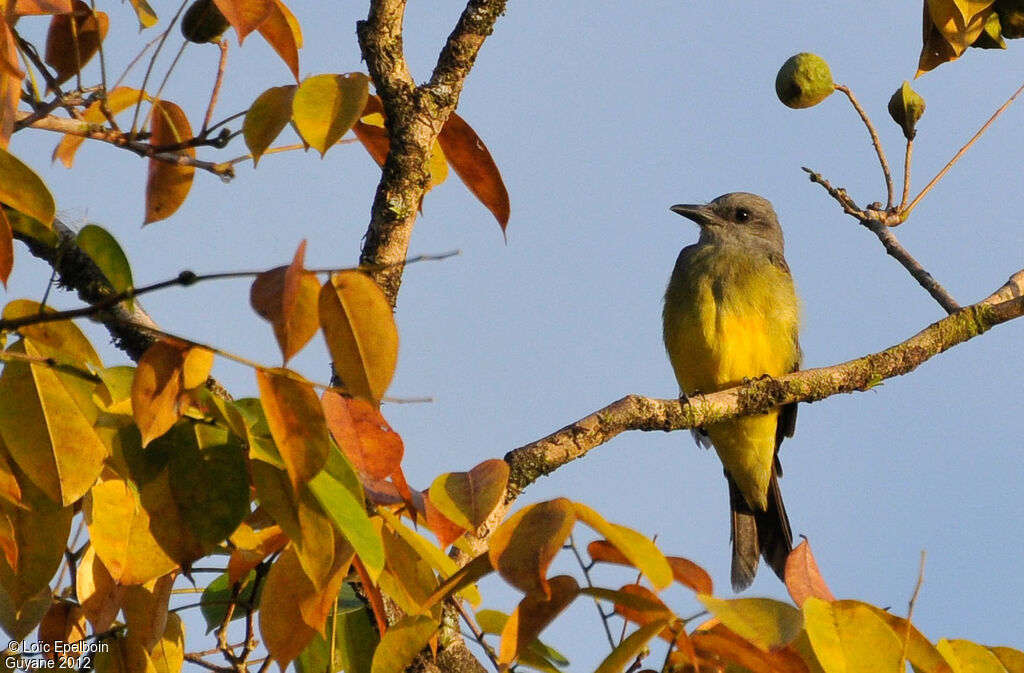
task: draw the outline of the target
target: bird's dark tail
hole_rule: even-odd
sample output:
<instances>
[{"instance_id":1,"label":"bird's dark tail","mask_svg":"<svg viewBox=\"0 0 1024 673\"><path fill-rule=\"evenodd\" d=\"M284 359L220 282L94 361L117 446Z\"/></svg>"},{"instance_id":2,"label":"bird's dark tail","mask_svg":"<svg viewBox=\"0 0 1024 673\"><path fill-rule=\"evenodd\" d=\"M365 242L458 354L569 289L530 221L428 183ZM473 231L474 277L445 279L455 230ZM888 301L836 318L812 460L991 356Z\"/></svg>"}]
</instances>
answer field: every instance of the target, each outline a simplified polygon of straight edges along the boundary
<instances>
[{"instance_id":1,"label":"bird's dark tail","mask_svg":"<svg viewBox=\"0 0 1024 673\"><path fill-rule=\"evenodd\" d=\"M726 474L729 486L732 534L732 569L731 578L733 589L738 592L747 588L753 582L761 555L780 579L784 579L785 564L792 547L792 533L778 484L777 469L773 471L767 494L767 510L763 512L754 511L748 504L732 478Z\"/></svg>"}]
</instances>

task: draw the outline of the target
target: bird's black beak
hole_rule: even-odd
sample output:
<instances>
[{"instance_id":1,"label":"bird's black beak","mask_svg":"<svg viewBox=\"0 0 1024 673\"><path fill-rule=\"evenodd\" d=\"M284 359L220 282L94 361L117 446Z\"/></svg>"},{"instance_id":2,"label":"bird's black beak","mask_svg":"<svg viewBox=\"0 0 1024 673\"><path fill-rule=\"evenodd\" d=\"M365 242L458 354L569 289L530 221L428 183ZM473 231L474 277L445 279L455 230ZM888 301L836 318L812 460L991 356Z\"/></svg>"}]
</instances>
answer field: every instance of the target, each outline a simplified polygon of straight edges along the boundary
<instances>
[{"instance_id":1,"label":"bird's black beak","mask_svg":"<svg viewBox=\"0 0 1024 673\"><path fill-rule=\"evenodd\" d=\"M706 225L711 218L708 207L704 205L684 204L677 204L670 207L671 211L689 219L701 226Z\"/></svg>"}]
</instances>

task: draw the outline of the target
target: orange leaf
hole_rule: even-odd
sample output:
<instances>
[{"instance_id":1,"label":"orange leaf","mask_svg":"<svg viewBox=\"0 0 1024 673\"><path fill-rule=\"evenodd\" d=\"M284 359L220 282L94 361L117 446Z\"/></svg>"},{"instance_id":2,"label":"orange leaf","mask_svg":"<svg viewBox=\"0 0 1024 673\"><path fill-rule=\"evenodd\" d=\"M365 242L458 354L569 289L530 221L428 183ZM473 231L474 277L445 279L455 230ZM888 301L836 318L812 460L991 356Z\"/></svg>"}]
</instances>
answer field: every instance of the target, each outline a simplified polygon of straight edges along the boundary
<instances>
[{"instance_id":1,"label":"orange leaf","mask_svg":"<svg viewBox=\"0 0 1024 673\"><path fill-rule=\"evenodd\" d=\"M270 16L274 6L273 0L214 0L217 7L235 30L238 35L239 44L241 44L246 36L261 25Z\"/></svg>"},{"instance_id":2,"label":"orange leaf","mask_svg":"<svg viewBox=\"0 0 1024 673\"><path fill-rule=\"evenodd\" d=\"M13 130L14 120L21 92L21 84L25 74L20 68L18 62L18 52L10 26L6 20L0 20L0 148L6 148Z\"/></svg>"},{"instance_id":3,"label":"orange leaf","mask_svg":"<svg viewBox=\"0 0 1024 673\"><path fill-rule=\"evenodd\" d=\"M490 210L504 232L510 216L510 206L509 197L497 166L483 142L471 127L460 116L453 112L438 136L438 141L452 167L471 192Z\"/></svg>"},{"instance_id":4,"label":"orange leaf","mask_svg":"<svg viewBox=\"0 0 1024 673\"><path fill-rule=\"evenodd\" d=\"M335 274L322 288L319 300L320 321L333 362L334 369L347 391L354 396L378 404L392 379L397 361L398 335L390 305L380 287L368 276L358 271L346 271Z\"/></svg>"},{"instance_id":5,"label":"orange leaf","mask_svg":"<svg viewBox=\"0 0 1024 673\"><path fill-rule=\"evenodd\" d=\"M91 624L94 632L105 632L112 624L120 609L122 587L116 585L109 572L97 556L91 543L78 563L76 578L76 593L85 617Z\"/></svg>"},{"instance_id":6,"label":"orange leaf","mask_svg":"<svg viewBox=\"0 0 1024 673\"><path fill-rule=\"evenodd\" d=\"M558 499L527 506L512 516L493 532L489 553L492 564L508 583L528 594L538 591L550 596L546 572L551 562L560 550L571 532L578 516L573 502L563 498Z\"/></svg>"},{"instance_id":7,"label":"orange leaf","mask_svg":"<svg viewBox=\"0 0 1024 673\"><path fill-rule=\"evenodd\" d=\"M462 472L443 474L435 479L430 489L432 503L449 519L468 530L474 530L484 523L487 518L503 498L509 475L509 466L504 460L492 459L477 465L468 472Z\"/></svg>"},{"instance_id":8,"label":"orange leaf","mask_svg":"<svg viewBox=\"0 0 1024 673\"><path fill-rule=\"evenodd\" d=\"M38 642L45 646L45 659L53 661L56 655L55 649L58 643L63 647L82 640L87 636L86 622L82 608L77 604L65 601L56 601L50 606L39 625L38 629Z\"/></svg>"},{"instance_id":9,"label":"orange leaf","mask_svg":"<svg viewBox=\"0 0 1024 673\"><path fill-rule=\"evenodd\" d=\"M535 641L544 628L554 620L579 594L579 587L575 579L570 576L563 575L551 578L548 591L529 593L523 598L506 623L502 631L498 662L504 664L511 663L518 657L520 652Z\"/></svg>"},{"instance_id":10,"label":"orange leaf","mask_svg":"<svg viewBox=\"0 0 1024 673\"><path fill-rule=\"evenodd\" d=\"M4 212L0 209L0 279L6 289L8 279L13 267L13 258L14 254L13 245L13 233L11 229L10 224Z\"/></svg>"},{"instance_id":11,"label":"orange leaf","mask_svg":"<svg viewBox=\"0 0 1024 673\"><path fill-rule=\"evenodd\" d=\"M379 166L383 166L389 152L390 147L390 143L386 129L382 126L366 123L363 121L358 121L354 124L352 129L357 138ZM371 100L376 99L375 95Z\"/></svg>"},{"instance_id":12,"label":"orange leaf","mask_svg":"<svg viewBox=\"0 0 1024 673\"><path fill-rule=\"evenodd\" d=\"M128 87L119 87L107 93L105 100L96 100L81 114L84 121L101 124L107 121L107 116L103 108L113 116L126 109L139 103L144 100L149 101L150 97L142 91ZM72 168L74 156L81 144L85 141L85 137L66 135L55 148L52 156L52 160L59 160L67 168Z\"/></svg>"},{"instance_id":13,"label":"orange leaf","mask_svg":"<svg viewBox=\"0 0 1024 673\"><path fill-rule=\"evenodd\" d=\"M250 303L259 314L273 325L275 336L286 362L306 344L315 334L319 325L317 306L320 284L315 275L306 271L303 266L306 243L304 239L300 244L290 265L286 267L279 267L259 274L252 284L250 292Z\"/></svg>"},{"instance_id":14,"label":"orange leaf","mask_svg":"<svg viewBox=\"0 0 1024 673\"><path fill-rule=\"evenodd\" d=\"M257 371L261 402L271 434L283 459L294 493L299 494L307 483L325 466L331 445L320 403L311 385L300 377L282 370Z\"/></svg>"},{"instance_id":15,"label":"orange leaf","mask_svg":"<svg viewBox=\"0 0 1024 673\"><path fill-rule=\"evenodd\" d=\"M429 498L429 494L424 491L423 495L426 523L427 527L431 530L438 539L439 546L443 548L448 546L461 537L466 531L466 529L452 522L439 511Z\"/></svg>"},{"instance_id":16,"label":"orange leaf","mask_svg":"<svg viewBox=\"0 0 1024 673\"><path fill-rule=\"evenodd\" d=\"M623 595L615 597L614 609L615 613L630 621L643 626L653 621L670 617L672 612L652 591L641 585L631 584L622 587L618 592Z\"/></svg>"},{"instance_id":17,"label":"orange leaf","mask_svg":"<svg viewBox=\"0 0 1024 673\"><path fill-rule=\"evenodd\" d=\"M707 630L697 630L690 638L697 655L702 658L718 658L726 662L733 662L755 673L807 673L807 666L791 646L771 652L764 651L736 634L720 623Z\"/></svg>"},{"instance_id":18,"label":"orange leaf","mask_svg":"<svg viewBox=\"0 0 1024 673\"><path fill-rule=\"evenodd\" d=\"M288 538L277 524L256 532L246 524L242 524L230 538L233 545L230 558L227 566L228 580L230 584L234 584L262 562L270 555L279 551L287 544Z\"/></svg>"},{"instance_id":19,"label":"orange leaf","mask_svg":"<svg viewBox=\"0 0 1024 673\"><path fill-rule=\"evenodd\" d=\"M302 39L299 24L288 8L279 0L274 0L269 15L258 27L260 33L286 64L297 81L299 80L299 72L298 49L301 45Z\"/></svg>"},{"instance_id":20,"label":"orange leaf","mask_svg":"<svg viewBox=\"0 0 1024 673\"><path fill-rule=\"evenodd\" d=\"M174 213L184 202L192 185L195 169L192 165L173 163L150 158L149 163L146 189L145 224L165 219ZM187 118L179 106L168 101L159 100L153 103L150 145L154 147L173 145L189 140L193 135ZM183 158L195 158L195 148L190 147L174 151Z\"/></svg>"},{"instance_id":21,"label":"orange leaf","mask_svg":"<svg viewBox=\"0 0 1024 673\"><path fill-rule=\"evenodd\" d=\"M697 593L713 594L713 583L709 574L699 565L685 558L669 556L667 559L671 568L674 580L690 588Z\"/></svg>"},{"instance_id":22,"label":"orange leaf","mask_svg":"<svg viewBox=\"0 0 1024 673\"><path fill-rule=\"evenodd\" d=\"M323 395L321 401L328 427L337 444L364 481L369 482L384 480L396 471L402 460L404 449L401 437L391 428L375 406L361 399L347 398L329 389Z\"/></svg>"},{"instance_id":23,"label":"orange leaf","mask_svg":"<svg viewBox=\"0 0 1024 673\"><path fill-rule=\"evenodd\" d=\"M246 113L242 128L244 140L253 157L254 167L259 159L289 122L292 114L292 102L296 88L294 84L267 89L255 100Z\"/></svg>"},{"instance_id":24,"label":"orange leaf","mask_svg":"<svg viewBox=\"0 0 1024 673\"><path fill-rule=\"evenodd\" d=\"M835 597L828 588L821 574L814 558L808 541L806 539L789 554L785 569L785 583L791 597L797 606L802 606L805 600L812 596L829 602L836 601Z\"/></svg>"},{"instance_id":25,"label":"orange leaf","mask_svg":"<svg viewBox=\"0 0 1024 673\"><path fill-rule=\"evenodd\" d=\"M65 14L72 11L72 7L71 0L14 0L6 13L11 16L43 15L54 14Z\"/></svg>"},{"instance_id":26,"label":"orange leaf","mask_svg":"<svg viewBox=\"0 0 1024 673\"><path fill-rule=\"evenodd\" d=\"M73 12L54 16L51 20L45 48L45 62L54 69L57 82L62 83L77 73L97 52L107 33L110 21L106 13L98 11L94 14L90 6L81 0L72 0Z\"/></svg>"},{"instance_id":27,"label":"orange leaf","mask_svg":"<svg viewBox=\"0 0 1024 673\"><path fill-rule=\"evenodd\" d=\"M168 431L182 415L183 373L184 358L188 348L179 342L164 339L151 345L139 360L133 380L131 393L133 416L141 434L143 446Z\"/></svg>"}]
</instances>

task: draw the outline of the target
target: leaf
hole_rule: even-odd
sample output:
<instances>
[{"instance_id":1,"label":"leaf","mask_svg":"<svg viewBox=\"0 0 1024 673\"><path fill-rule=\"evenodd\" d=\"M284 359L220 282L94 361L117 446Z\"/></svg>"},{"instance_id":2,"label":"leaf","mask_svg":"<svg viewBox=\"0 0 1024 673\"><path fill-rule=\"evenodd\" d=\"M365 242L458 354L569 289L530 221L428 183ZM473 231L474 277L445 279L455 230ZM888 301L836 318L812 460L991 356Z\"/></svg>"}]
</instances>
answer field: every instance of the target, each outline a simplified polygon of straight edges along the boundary
<instances>
[{"instance_id":1,"label":"leaf","mask_svg":"<svg viewBox=\"0 0 1024 673\"><path fill-rule=\"evenodd\" d=\"M453 112L438 136L438 141L448 161L459 177L471 192L493 214L504 233L510 216L510 206L509 197L500 173L492 157L483 142L471 127L460 116Z\"/></svg>"},{"instance_id":2,"label":"leaf","mask_svg":"<svg viewBox=\"0 0 1024 673\"><path fill-rule=\"evenodd\" d=\"M58 84L66 81L76 74L97 52L108 31L109 19L106 13L99 11L94 13L90 6L81 0L72 0L72 12L55 15L51 20L47 36L44 61L52 67Z\"/></svg>"},{"instance_id":3,"label":"leaf","mask_svg":"<svg viewBox=\"0 0 1024 673\"><path fill-rule=\"evenodd\" d=\"M133 637L137 639L147 651L152 649L160 640L167 626L168 604L174 579L174 573L159 577L144 584L124 587L122 602L122 608L126 624Z\"/></svg>"},{"instance_id":4,"label":"leaf","mask_svg":"<svg viewBox=\"0 0 1024 673\"><path fill-rule=\"evenodd\" d=\"M902 659L903 649L900 639L885 622L864 605L834 605L813 597L808 597L802 607L805 620L805 628L817 658L826 672L840 671L846 673L854 673L859 671L894 672L902 670Z\"/></svg>"},{"instance_id":5,"label":"leaf","mask_svg":"<svg viewBox=\"0 0 1024 673\"><path fill-rule=\"evenodd\" d=\"M859 606L867 608L886 623L905 645L906 658L913 666L918 673L952 673L952 670L932 643L914 626L904 619L878 607L857 601L834 601L833 607L845 609Z\"/></svg>"},{"instance_id":6,"label":"leaf","mask_svg":"<svg viewBox=\"0 0 1024 673\"><path fill-rule=\"evenodd\" d=\"M381 534L387 561L384 573L379 578L380 591L389 597L406 614L425 614L429 611L423 607L424 602L435 592L439 583L436 575L414 547L396 532L384 530ZM440 618L440 610L432 610L431 617Z\"/></svg>"},{"instance_id":7,"label":"leaf","mask_svg":"<svg viewBox=\"0 0 1024 673\"><path fill-rule=\"evenodd\" d=\"M231 536L231 555L228 563L226 577L228 583L235 583L265 560L269 556L281 550L288 543L288 538L279 526L275 525L256 531L243 523Z\"/></svg>"},{"instance_id":8,"label":"leaf","mask_svg":"<svg viewBox=\"0 0 1024 673\"><path fill-rule=\"evenodd\" d=\"M835 597L828 588L820 572L813 555L808 541L804 540L790 554L787 560L785 570L786 586L791 598L798 607L802 607L806 599L812 596L828 602L836 601Z\"/></svg>"},{"instance_id":9,"label":"leaf","mask_svg":"<svg viewBox=\"0 0 1024 673\"><path fill-rule=\"evenodd\" d=\"M0 202L39 221L47 227L51 227L55 214L55 204L53 198L42 179L25 164L0 146Z\"/></svg>"},{"instance_id":10,"label":"leaf","mask_svg":"<svg viewBox=\"0 0 1024 673\"><path fill-rule=\"evenodd\" d=\"M361 116L367 100L369 79L365 74L356 72L343 75L323 74L307 78L299 86L294 96L292 118L297 130L307 144L320 152L321 156L343 136Z\"/></svg>"},{"instance_id":11,"label":"leaf","mask_svg":"<svg viewBox=\"0 0 1024 673\"><path fill-rule=\"evenodd\" d=\"M399 468L404 452L403 440L388 424L375 406L361 399L345 397L329 389L322 395L321 402L328 428L335 441L364 481L371 482L384 480Z\"/></svg>"},{"instance_id":12,"label":"leaf","mask_svg":"<svg viewBox=\"0 0 1024 673\"><path fill-rule=\"evenodd\" d=\"M86 618L90 623L94 632L105 632L112 624L120 609L122 588L116 585L109 572L96 555L94 546L90 544L79 561L76 574L76 594Z\"/></svg>"},{"instance_id":13,"label":"leaf","mask_svg":"<svg viewBox=\"0 0 1024 673\"><path fill-rule=\"evenodd\" d=\"M490 574L494 569L491 564L490 559L487 553L483 553L467 563L440 584L432 595L422 604L422 609L426 610L441 601L476 583L477 581Z\"/></svg>"},{"instance_id":14,"label":"leaf","mask_svg":"<svg viewBox=\"0 0 1024 673\"><path fill-rule=\"evenodd\" d=\"M13 232L9 221L3 209L0 207L0 280L6 289L7 285L7 281L13 268L14 257L13 240Z\"/></svg>"},{"instance_id":15,"label":"leaf","mask_svg":"<svg viewBox=\"0 0 1024 673\"><path fill-rule=\"evenodd\" d=\"M230 622L246 617L246 610L241 607L246 604L259 605L260 596L254 596L254 591L257 587L255 582L256 572L250 570L242 577L232 582L226 573L219 575L209 583L203 591L199 604L201 613L205 621L208 633L222 625L229 609L234 605ZM236 588L232 585L237 583L240 585Z\"/></svg>"},{"instance_id":16,"label":"leaf","mask_svg":"<svg viewBox=\"0 0 1024 673\"><path fill-rule=\"evenodd\" d=\"M373 654L379 642L379 638L367 610L350 585L346 584L342 588L337 604L336 612L328 622L326 632L326 639L318 634L294 662L297 673L322 673L327 670L354 673L369 673ZM329 668L329 661L332 650L334 654L334 666ZM332 632L334 648L330 648L327 643L332 639Z\"/></svg>"},{"instance_id":17,"label":"leaf","mask_svg":"<svg viewBox=\"0 0 1024 673\"><path fill-rule=\"evenodd\" d=\"M956 57L960 56L980 34L993 4L991 0L926 0L926 5L930 19L946 41L951 46Z\"/></svg>"},{"instance_id":18,"label":"leaf","mask_svg":"<svg viewBox=\"0 0 1024 673\"><path fill-rule=\"evenodd\" d=\"M314 337L319 325L317 308L320 284L315 275L304 269L306 241L302 240L290 265L269 270L258 275L251 286L250 302L254 310L273 325L275 336L286 362Z\"/></svg>"},{"instance_id":19,"label":"leaf","mask_svg":"<svg viewBox=\"0 0 1024 673\"><path fill-rule=\"evenodd\" d=\"M299 70L298 49L301 45L302 39L300 28L298 22L281 0L273 0L271 10L268 16L258 27L259 32L286 64L297 81L299 80Z\"/></svg>"},{"instance_id":20,"label":"leaf","mask_svg":"<svg viewBox=\"0 0 1024 673\"><path fill-rule=\"evenodd\" d=\"M807 673L808 666L791 646L772 652L767 652L732 632L722 624L717 624L709 629L700 629L691 636L690 640L697 656L701 659L715 659L736 664L753 673Z\"/></svg>"},{"instance_id":21,"label":"leaf","mask_svg":"<svg viewBox=\"0 0 1024 673\"><path fill-rule=\"evenodd\" d=\"M187 164L171 163L150 157L148 165L145 214L144 225L167 218L177 210L185 200L190 190L196 167ZM153 103L152 112L150 146L157 147L175 145L192 138L193 134L187 118L179 106L169 101L158 100ZM196 153L193 146L172 152L184 158L194 158Z\"/></svg>"},{"instance_id":22,"label":"leaf","mask_svg":"<svg viewBox=\"0 0 1024 673\"><path fill-rule=\"evenodd\" d=\"M45 586L23 603L19 610L14 606L6 591L0 585L0 627L11 640L20 641L30 634L37 626L53 601L53 596L49 586Z\"/></svg>"},{"instance_id":23,"label":"leaf","mask_svg":"<svg viewBox=\"0 0 1024 673\"><path fill-rule=\"evenodd\" d=\"M214 0L215 4L237 33L240 45L247 35L257 28L270 16L274 6L273 0Z\"/></svg>"},{"instance_id":24,"label":"leaf","mask_svg":"<svg viewBox=\"0 0 1024 673\"><path fill-rule=\"evenodd\" d=\"M131 633L122 632L111 638L105 639L104 643L108 646L96 654L92 663L96 671L102 673L158 673L149 654L138 639L133 637Z\"/></svg>"},{"instance_id":25,"label":"leaf","mask_svg":"<svg viewBox=\"0 0 1024 673\"><path fill-rule=\"evenodd\" d=\"M549 585L546 577L547 569L571 532L577 517L577 511L572 502L563 498L526 506L503 523L492 534L489 554L492 565L507 582L527 594L537 591L549 596Z\"/></svg>"},{"instance_id":26,"label":"leaf","mask_svg":"<svg viewBox=\"0 0 1024 673\"><path fill-rule=\"evenodd\" d=\"M602 516L592 509L579 503L575 503L578 518L603 536L629 559L632 565L642 572L652 583L656 589L665 589L673 580L672 570L661 551L646 537L631 529L607 522Z\"/></svg>"},{"instance_id":27,"label":"leaf","mask_svg":"<svg viewBox=\"0 0 1024 673\"><path fill-rule=\"evenodd\" d=\"M294 492L299 493L305 486L326 464L331 445L320 403L311 385L300 377L285 370L259 370L257 374L261 402L271 434L283 459Z\"/></svg>"},{"instance_id":28,"label":"leaf","mask_svg":"<svg viewBox=\"0 0 1024 673\"><path fill-rule=\"evenodd\" d=\"M354 396L378 404L389 386L396 366L398 349L398 334L391 308L384 293L370 277L358 271L344 271L334 275L330 282L322 287L319 299L320 321L333 362L334 369L347 391Z\"/></svg>"},{"instance_id":29,"label":"leaf","mask_svg":"<svg viewBox=\"0 0 1024 673\"><path fill-rule=\"evenodd\" d=\"M140 30L151 27L157 22L157 16L146 0L129 0L136 13L140 26Z\"/></svg>"},{"instance_id":30,"label":"leaf","mask_svg":"<svg viewBox=\"0 0 1024 673\"><path fill-rule=\"evenodd\" d=\"M1024 652L1008 647L991 647L990 649L996 656L1005 668L1008 673L1019 673L1024 672Z\"/></svg>"},{"instance_id":31,"label":"leaf","mask_svg":"<svg viewBox=\"0 0 1024 673\"><path fill-rule=\"evenodd\" d=\"M666 617L647 624L631 634L620 642L595 670L595 673L617 673L628 669L630 665L642 652L648 642L671 623Z\"/></svg>"},{"instance_id":32,"label":"leaf","mask_svg":"<svg viewBox=\"0 0 1024 673\"><path fill-rule=\"evenodd\" d=\"M88 339L72 321L52 321L30 325L23 325L17 331L31 341L33 346L48 357L90 367L103 366L100 358ZM3 319L16 319L43 313L52 314L56 311L49 307L45 307L32 300L19 299L10 302L3 310Z\"/></svg>"},{"instance_id":33,"label":"leaf","mask_svg":"<svg viewBox=\"0 0 1024 673\"><path fill-rule=\"evenodd\" d=\"M382 638L374 654L370 673L401 673L407 669L416 657L426 646L437 631L439 625L427 615L414 615L405 617L389 628Z\"/></svg>"},{"instance_id":34,"label":"leaf","mask_svg":"<svg viewBox=\"0 0 1024 673\"><path fill-rule=\"evenodd\" d=\"M940 639L936 645L936 648L950 665L955 673L1005 673L1006 670L995 654L987 648L969 641Z\"/></svg>"},{"instance_id":35,"label":"leaf","mask_svg":"<svg viewBox=\"0 0 1024 673\"><path fill-rule=\"evenodd\" d=\"M11 26L6 19L0 22L0 148L6 148L13 130L16 112L20 99L22 81L26 75L18 65L19 55Z\"/></svg>"},{"instance_id":36,"label":"leaf","mask_svg":"<svg viewBox=\"0 0 1024 673\"><path fill-rule=\"evenodd\" d=\"M161 339L148 348L139 359L132 384L131 395L133 416L141 434L143 447L166 432L183 416L184 370L185 357L190 348L181 342L169 339Z\"/></svg>"},{"instance_id":37,"label":"leaf","mask_svg":"<svg viewBox=\"0 0 1024 673\"><path fill-rule=\"evenodd\" d=\"M674 579L698 593L712 594L713 590L713 584L710 576L702 567L687 559L679 557L669 556L667 560L671 568Z\"/></svg>"},{"instance_id":38,"label":"leaf","mask_svg":"<svg viewBox=\"0 0 1024 673\"><path fill-rule=\"evenodd\" d=\"M672 616L672 612L650 589L638 584L630 584L616 590L593 587L587 587L580 589L582 593L613 602L615 613L630 621L642 626L656 620Z\"/></svg>"},{"instance_id":39,"label":"leaf","mask_svg":"<svg viewBox=\"0 0 1024 673\"><path fill-rule=\"evenodd\" d=\"M467 472L448 473L438 476L430 487L430 500L448 519L468 530L474 530L481 526L502 500L509 477L509 466L504 460L492 459L483 462Z\"/></svg>"},{"instance_id":40,"label":"leaf","mask_svg":"<svg viewBox=\"0 0 1024 673\"><path fill-rule=\"evenodd\" d=\"M271 87L258 96L246 113L242 127L243 137L246 145L253 157L254 166L289 122L292 114L292 103L296 89L296 85Z\"/></svg>"},{"instance_id":41,"label":"leaf","mask_svg":"<svg viewBox=\"0 0 1024 673\"><path fill-rule=\"evenodd\" d=\"M0 436L14 460L33 482L53 501L65 505L75 502L87 492L99 475L108 450L93 428L99 412L91 401L91 383L41 364L29 364L25 362L8 362L0 376ZM46 344L24 339L7 350L40 359L53 356Z\"/></svg>"},{"instance_id":42,"label":"leaf","mask_svg":"<svg viewBox=\"0 0 1024 673\"><path fill-rule=\"evenodd\" d=\"M379 99L374 94L368 97L367 107L363 112L363 117L353 125L352 129L356 137L368 152L377 165L382 167L390 150L390 143L387 132L384 126L384 120L381 112L367 112L372 108L382 108Z\"/></svg>"},{"instance_id":43,"label":"leaf","mask_svg":"<svg viewBox=\"0 0 1024 673\"><path fill-rule=\"evenodd\" d=\"M55 650L71 651L67 646L83 640L87 635L86 621L81 608L78 604L63 600L59 600L52 603L40 623L38 628L37 641L46 647L46 659L55 660Z\"/></svg>"},{"instance_id":44,"label":"leaf","mask_svg":"<svg viewBox=\"0 0 1024 673\"><path fill-rule=\"evenodd\" d=\"M803 617L799 610L790 605L771 599L749 598L724 600L705 595L698 595L698 600L730 630L764 650L778 649L792 642L800 632L803 626Z\"/></svg>"},{"instance_id":45,"label":"leaf","mask_svg":"<svg viewBox=\"0 0 1024 673\"><path fill-rule=\"evenodd\" d=\"M72 6L69 0L14 0L6 13L12 16L46 15L51 14L63 14L72 11Z\"/></svg>"},{"instance_id":46,"label":"leaf","mask_svg":"<svg viewBox=\"0 0 1024 673\"><path fill-rule=\"evenodd\" d=\"M115 238L104 228L95 224L88 224L80 230L76 236L76 243L83 252L90 257L110 283L111 288L116 292L123 292L133 287L132 275L128 259Z\"/></svg>"},{"instance_id":47,"label":"leaf","mask_svg":"<svg viewBox=\"0 0 1024 673\"><path fill-rule=\"evenodd\" d=\"M176 613L171 613L167 615L166 628L159 641L151 650L151 660L156 673L178 673L182 668L184 661L184 627L181 617Z\"/></svg>"},{"instance_id":48,"label":"leaf","mask_svg":"<svg viewBox=\"0 0 1024 673\"><path fill-rule=\"evenodd\" d=\"M436 508L430 498L428 492L423 492L424 515L427 527L433 532L442 548L447 547L460 538L468 530L450 521Z\"/></svg>"},{"instance_id":49,"label":"leaf","mask_svg":"<svg viewBox=\"0 0 1024 673\"><path fill-rule=\"evenodd\" d=\"M104 124L107 120L104 108L113 116L132 106L151 99L148 95L130 87L118 87L108 92L105 98L100 98L89 105L82 114L82 120L88 122L96 124ZM60 160L65 167L70 169L73 164L74 157L78 149L86 139L81 136L65 135L55 148L52 157L53 161Z\"/></svg>"},{"instance_id":50,"label":"leaf","mask_svg":"<svg viewBox=\"0 0 1024 673\"><path fill-rule=\"evenodd\" d=\"M504 664L512 663L518 656L520 652L537 639L540 634L579 594L579 587L575 579L570 576L561 575L551 578L547 590L528 593L520 602L502 629L498 662Z\"/></svg>"}]
</instances>

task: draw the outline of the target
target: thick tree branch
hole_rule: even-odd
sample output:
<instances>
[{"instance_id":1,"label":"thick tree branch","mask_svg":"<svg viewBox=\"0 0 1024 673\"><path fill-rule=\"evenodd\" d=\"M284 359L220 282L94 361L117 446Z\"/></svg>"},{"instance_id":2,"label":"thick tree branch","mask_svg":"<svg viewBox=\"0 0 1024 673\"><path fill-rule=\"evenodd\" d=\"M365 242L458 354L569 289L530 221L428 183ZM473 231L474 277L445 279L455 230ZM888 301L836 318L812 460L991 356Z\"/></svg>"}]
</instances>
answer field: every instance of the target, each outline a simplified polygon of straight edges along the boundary
<instances>
[{"instance_id":1,"label":"thick tree branch","mask_svg":"<svg viewBox=\"0 0 1024 673\"><path fill-rule=\"evenodd\" d=\"M357 33L363 56L384 108L390 147L375 197L360 259L361 263L383 266L372 274L394 307L400 287L403 269L400 263L406 256L413 226L423 198L430 186L429 161L434 142L458 101L465 79L485 38L504 9L505 0L470 0L442 52L430 82L416 87L404 58L402 32L405 0L372 0L367 19L357 24Z\"/></svg>"}]
</instances>

